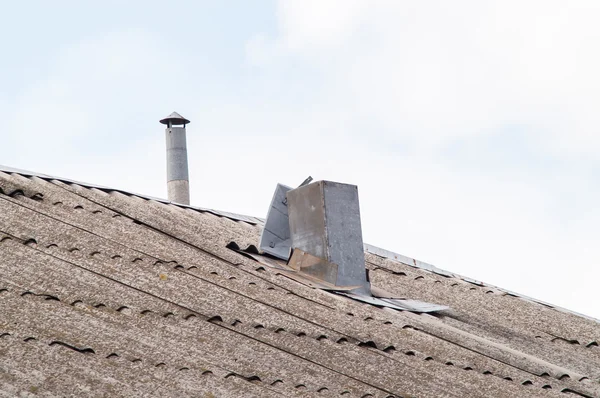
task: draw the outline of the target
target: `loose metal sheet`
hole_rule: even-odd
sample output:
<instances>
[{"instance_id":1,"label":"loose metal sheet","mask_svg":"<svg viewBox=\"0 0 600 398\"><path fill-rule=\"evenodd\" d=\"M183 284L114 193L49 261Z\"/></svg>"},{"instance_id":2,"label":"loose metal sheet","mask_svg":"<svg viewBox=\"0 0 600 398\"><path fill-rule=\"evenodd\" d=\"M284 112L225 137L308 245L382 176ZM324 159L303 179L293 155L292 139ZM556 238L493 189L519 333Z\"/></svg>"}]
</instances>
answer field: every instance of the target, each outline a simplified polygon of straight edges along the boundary
<instances>
[{"instance_id":1,"label":"loose metal sheet","mask_svg":"<svg viewBox=\"0 0 600 398\"><path fill-rule=\"evenodd\" d=\"M384 299L345 292L338 292L340 291L334 293L344 296L379 307L386 307L406 311L421 313L427 313L441 311L449 309L450 308L446 306L428 303L415 300L405 299Z\"/></svg>"},{"instance_id":2,"label":"loose metal sheet","mask_svg":"<svg viewBox=\"0 0 600 398\"><path fill-rule=\"evenodd\" d=\"M286 261L290 258L291 244L287 200L286 195L292 188L282 184L277 184L268 212L263 231L261 235L259 247L261 251L269 254Z\"/></svg>"}]
</instances>

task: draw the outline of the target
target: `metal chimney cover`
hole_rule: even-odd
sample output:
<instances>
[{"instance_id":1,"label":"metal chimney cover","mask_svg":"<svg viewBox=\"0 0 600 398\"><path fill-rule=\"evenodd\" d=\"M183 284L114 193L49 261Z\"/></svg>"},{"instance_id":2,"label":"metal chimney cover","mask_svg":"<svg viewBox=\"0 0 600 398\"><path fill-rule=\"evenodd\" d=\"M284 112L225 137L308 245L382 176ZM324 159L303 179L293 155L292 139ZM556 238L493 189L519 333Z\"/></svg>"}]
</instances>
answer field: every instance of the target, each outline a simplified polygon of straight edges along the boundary
<instances>
[{"instance_id":1,"label":"metal chimney cover","mask_svg":"<svg viewBox=\"0 0 600 398\"><path fill-rule=\"evenodd\" d=\"M190 123L190 120L187 119L182 116L176 112L172 112L169 116L159 121L161 124L168 125L185 125Z\"/></svg>"},{"instance_id":2,"label":"metal chimney cover","mask_svg":"<svg viewBox=\"0 0 600 398\"><path fill-rule=\"evenodd\" d=\"M358 188L354 185L345 184L328 181L319 181L287 192L289 223L293 249L299 249L313 256L321 258L338 266L336 286L362 286L363 294L370 294L370 285L366 277L366 271L358 195Z\"/></svg>"}]
</instances>

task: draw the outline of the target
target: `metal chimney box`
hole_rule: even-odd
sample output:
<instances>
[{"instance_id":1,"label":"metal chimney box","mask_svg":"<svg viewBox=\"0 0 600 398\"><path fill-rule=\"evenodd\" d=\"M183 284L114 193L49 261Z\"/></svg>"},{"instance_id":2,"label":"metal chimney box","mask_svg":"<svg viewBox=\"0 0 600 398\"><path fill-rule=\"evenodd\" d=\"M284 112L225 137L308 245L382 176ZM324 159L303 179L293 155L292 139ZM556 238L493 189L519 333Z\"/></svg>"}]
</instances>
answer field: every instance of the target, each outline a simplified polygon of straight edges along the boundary
<instances>
[{"instance_id":1,"label":"metal chimney box","mask_svg":"<svg viewBox=\"0 0 600 398\"><path fill-rule=\"evenodd\" d=\"M306 253L337 265L337 273L332 269L328 274L334 273L328 281L338 286L360 286L362 291L370 292L370 286L366 274L358 194L357 186L327 181L320 181L289 191L287 195L290 230L293 249L299 249Z\"/></svg>"}]
</instances>

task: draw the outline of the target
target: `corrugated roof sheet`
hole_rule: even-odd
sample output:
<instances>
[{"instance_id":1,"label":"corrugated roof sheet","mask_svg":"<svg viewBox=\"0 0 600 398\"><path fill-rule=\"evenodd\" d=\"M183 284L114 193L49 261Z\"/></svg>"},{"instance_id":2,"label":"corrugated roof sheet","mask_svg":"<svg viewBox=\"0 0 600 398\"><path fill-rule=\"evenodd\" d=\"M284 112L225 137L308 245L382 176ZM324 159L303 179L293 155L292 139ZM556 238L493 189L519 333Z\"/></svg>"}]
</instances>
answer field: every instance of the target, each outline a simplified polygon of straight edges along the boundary
<instances>
[{"instance_id":1,"label":"corrugated roof sheet","mask_svg":"<svg viewBox=\"0 0 600 398\"><path fill-rule=\"evenodd\" d=\"M232 241L243 247L257 244L262 228L261 220L174 205L167 202L133 194L5 168L0 177L0 396L141 396L268 397L318 396L331 397L550 397L577 396L600 397L600 325L593 320L518 297L505 291L450 275L367 250L366 258L372 285L400 297L450 306L451 310L432 315L376 307L302 284L226 247Z\"/></svg>"}]
</instances>

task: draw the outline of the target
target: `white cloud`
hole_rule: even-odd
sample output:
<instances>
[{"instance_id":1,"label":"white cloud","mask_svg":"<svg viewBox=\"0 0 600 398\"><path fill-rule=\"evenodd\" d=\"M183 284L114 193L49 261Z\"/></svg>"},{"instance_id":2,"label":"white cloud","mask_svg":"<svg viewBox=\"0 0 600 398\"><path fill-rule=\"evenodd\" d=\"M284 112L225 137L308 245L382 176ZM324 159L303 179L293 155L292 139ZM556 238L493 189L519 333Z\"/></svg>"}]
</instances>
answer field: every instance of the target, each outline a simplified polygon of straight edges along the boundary
<instances>
[{"instance_id":1,"label":"white cloud","mask_svg":"<svg viewBox=\"0 0 600 398\"><path fill-rule=\"evenodd\" d=\"M3 154L2 163L82 180L93 180L89 177L102 171L104 176L94 182L114 186L114 177L128 167L135 167L136 159L145 159L146 146L139 142L139 130L159 131L157 120L139 116L148 113L158 115L167 112L171 105L185 101L178 97L185 73L179 61L172 61L178 49L163 42L154 34L138 30L123 30L106 33L100 36L85 37L63 46L47 64L39 66L47 71L43 80L31 81L29 86L22 89L11 104L2 139L12 151ZM149 162L141 170L149 170L154 162ZM121 176L126 184L133 182L126 176ZM133 183L132 190L140 188Z\"/></svg>"},{"instance_id":2,"label":"white cloud","mask_svg":"<svg viewBox=\"0 0 600 398\"><path fill-rule=\"evenodd\" d=\"M598 7L594 2L521 1L417 2L390 0L304 0L278 2L278 34L260 33L246 42L247 65L228 64L240 58L238 53L223 61L221 52L209 53L191 37L166 43L158 25L156 31L118 29L104 36L82 37L66 45L40 69L47 71L45 79L31 81L15 100L0 97L3 121L2 143L12 150L3 152L0 163L165 197L164 142L158 118L175 109L192 120L188 133L192 200L195 205L264 216L275 183L299 184L307 175L359 185L365 239L369 242L477 278L599 317L595 304L600 298L592 284L600 275L594 266L600 259L600 244L597 177L600 119L594 107L600 100Z\"/></svg>"},{"instance_id":3,"label":"white cloud","mask_svg":"<svg viewBox=\"0 0 600 398\"><path fill-rule=\"evenodd\" d=\"M591 282L600 276L594 265L600 260L598 223L600 215L595 209L600 195L593 169L599 165L596 154L600 148L600 113L595 109L600 100L600 56L595 49L600 45L600 4L590 1L504 1L429 2L320 0L299 2L282 0L278 2L278 35L253 39L247 47L248 58L271 76L278 76L284 68L304 67L296 79L311 81L313 108L302 107L303 118L287 125L288 131L319 137L299 154L292 148L287 153L289 173L300 174L302 169L312 171L316 176L360 184L365 240L458 272L600 317L594 303L600 299ZM273 103L272 113L290 111L289 106Z\"/></svg>"},{"instance_id":4,"label":"white cloud","mask_svg":"<svg viewBox=\"0 0 600 398\"><path fill-rule=\"evenodd\" d=\"M600 67L600 56L595 50L600 42L600 30L595 22L600 16L600 4L590 1L560 2L556 1L498 2L479 1L446 2L364 1L309 0L300 2L282 0L278 4L280 34L261 49L254 45L249 54L272 51L272 57L295 57L298 61L318 65L329 77L331 86L340 91L338 101L369 118L378 120L393 128L393 135L415 136L415 130L421 131L420 145L434 145L445 139L480 134L507 123L528 125L539 134L540 143L554 154L593 156L600 147L600 136L597 132L600 117L594 106L600 99L600 81L596 72Z\"/></svg>"}]
</instances>

